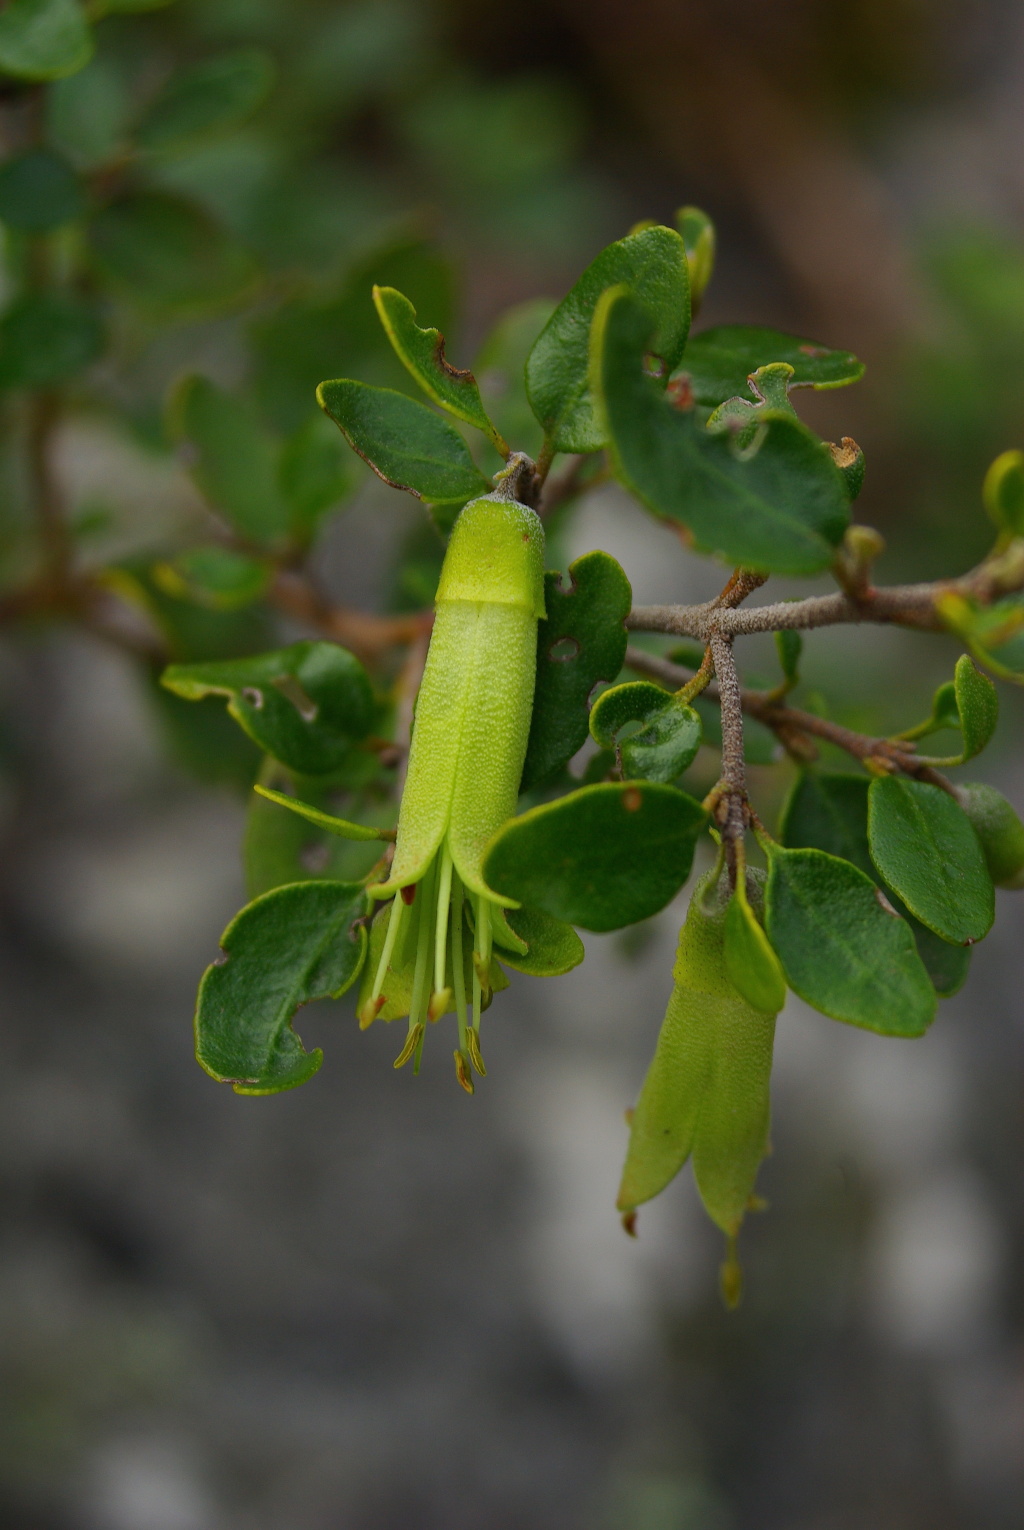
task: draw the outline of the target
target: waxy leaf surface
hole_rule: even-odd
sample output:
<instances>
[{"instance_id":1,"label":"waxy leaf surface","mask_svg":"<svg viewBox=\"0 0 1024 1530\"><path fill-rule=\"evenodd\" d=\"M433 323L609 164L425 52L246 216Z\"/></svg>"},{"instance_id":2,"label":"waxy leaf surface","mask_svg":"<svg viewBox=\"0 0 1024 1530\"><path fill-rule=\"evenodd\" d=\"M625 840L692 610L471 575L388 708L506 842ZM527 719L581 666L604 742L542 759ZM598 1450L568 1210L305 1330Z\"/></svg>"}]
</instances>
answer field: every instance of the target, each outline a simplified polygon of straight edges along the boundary
<instances>
[{"instance_id":1,"label":"waxy leaf surface","mask_svg":"<svg viewBox=\"0 0 1024 1530\"><path fill-rule=\"evenodd\" d=\"M831 349L769 328L726 324L690 337L678 371L688 374L696 403L707 405L717 405L733 397L751 398L747 378L761 367L775 363L786 363L794 369L790 387L836 388L857 381L863 375L864 366L852 353Z\"/></svg>"},{"instance_id":2,"label":"waxy leaf surface","mask_svg":"<svg viewBox=\"0 0 1024 1530\"><path fill-rule=\"evenodd\" d=\"M657 225L627 237L607 247L587 269L555 311L533 346L526 364L526 387L532 408L552 445L562 451L585 452L599 450L606 442L605 429L593 406L589 365L589 340L592 317L604 290L625 283L652 316L645 350L660 358L665 376L678 365L688 335L690 312L688 272L685 247L677 232Z\"/></svg>"},{"instance_id":3,"label":"waxy leaf surface","mask_svg":"<svg viewBox=\"0 0 1024 1530\"><path fill-rule=\"evenodd\" d=\"M883 878L917 917L944 940L960 944L973 943L986 935L994 919L994 889L980 843L968 816L950 794L932 784L893 775L873 781L868 794L868 836L872 859Z\"/></svg>"},{"instance_id":4,"label":"waxy leaf surface","mask_svg":"<svg viewBox=\"0 0 1024 1530\"><path fill-rule=\"evenodd\" d=\"M616 475L654 514L686 527L697 549L754 569L801 575L829 566L849 520L849 506L842 478L823 445L796 419L768 412L761 421L762 438L746 451L739 451L729 435L710 434L693 408L679 409L644 369L643 359L650 346L651 320L628 293L613 292L600 302L594 323L594 379L609 436L611 458Z\"/></svg>"},{"instance_id":5,"label":"waxy leaf surface","mask_svg":"<svg viewBox=\"0 0 1024 1530\"><path fill-rule=\"evenodd\" d=\"M345 379L321 383L316 395L327 414L336 422L351 446L384 481L431 503L461 503L478 494L490 493L492 486L475 465L465 443L452 426L427 407L400 393Z\"/></svg>"},{"instance_id":6,"label":"waxy leaf surface","mask_svg":"<svg viewBox=\"0 0 1024 1530\"><path fill-rule=\"evenodd\" d=\"M893 1036L922 1035L935 1015L936 997L906 921L882 905L876 885L852 864L816 849L789 850L774 846L770 851L766 904L766 931L792 989L810 1005L835 1019Z\"/></svg>"},{"instance_id":7,"label":"waxy leaf surface","mask_svg":"<svg viewBox=\"0 0 1024 1530\"><path fill-rule=\"evenodd\" d=\"M572 757L588 737L589 698L597 682L615 680L623 665L627 641L624 621L631 608L632 594L628 579L617 561L604 552L592 552L574 561L569 568L569 586L563 589L559 574L549 573L545 576L546 618L538 624L537 676L531 727L521 785L523 792L554 776Z\"/></svg>"},{"instance_id":8,"label":"waxy leaf surface","mask_svg":"<svg viewBox=\"0 0 1024 1530\"><path fill-rule=\"evenodd\" d=\"M317 999L340 996L358 976L368 943L364 927L353 925L366 913L366 894L361 884L329 881L312 881L279 888L264 895L239 912L220 940L225 957L208 968L200 984L195 1022L196 1056L201 1065L215 1080L231 1082L240 1094L271 1094L305 1083L322 1065L321 1050L306 1053L290 1022L299 1006Z\"/></svg>"},{"instance_id":9,"label":"waxy leaf surface","mask_svg":"<svg viewBox=\"0 0 1024 1530\"><path fill-rule=\"evenodd\" d=\"M653 915L668 903L689 876L696 839L708 821L702 806L683 792L661 784L628 782L590 785L510 821L492 841L484 861L484 880L498 893L543 910L564 921L596 931L616 929Z\"/></svg>"}]
</instances>

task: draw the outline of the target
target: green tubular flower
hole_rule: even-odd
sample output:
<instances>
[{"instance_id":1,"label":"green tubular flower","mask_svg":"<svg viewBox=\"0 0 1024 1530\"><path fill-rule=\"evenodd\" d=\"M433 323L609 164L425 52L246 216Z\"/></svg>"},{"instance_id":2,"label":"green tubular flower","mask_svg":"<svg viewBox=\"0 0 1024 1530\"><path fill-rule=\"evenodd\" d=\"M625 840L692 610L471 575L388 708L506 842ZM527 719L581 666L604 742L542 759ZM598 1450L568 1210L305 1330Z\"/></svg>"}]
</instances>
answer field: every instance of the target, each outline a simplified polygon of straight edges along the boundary
<instances>
[{"instance_id":1,"label":"green tubular flower","mask_svg":"<svg viewBox=\"0 0 1024 1530\"><path fill-rule=\"evenodd\" d=\"M484 1072L479 1043L480 1017L501 974L493 962L494 944L522 953L527 947L507 925L503 908L517 905L489 890L480 871L483 852L490 838L515 811L533 706L538 620L544 616L543 530L536 513L512 498L518 464L514 463L494 493L470 502L462 509L452 532L437 591L435 621L418 699L393 863L387 881L369 889L372 897L392 900L390 910L377 921L359 1012L361 1026L408 1013L408 1036L395 1067L413 1058L418 1069L427 1019L434 1022L454 1007L458 1020L457 1076L464 1089L473 1092L472 1071Z\"/></svg>"}]
</instances>

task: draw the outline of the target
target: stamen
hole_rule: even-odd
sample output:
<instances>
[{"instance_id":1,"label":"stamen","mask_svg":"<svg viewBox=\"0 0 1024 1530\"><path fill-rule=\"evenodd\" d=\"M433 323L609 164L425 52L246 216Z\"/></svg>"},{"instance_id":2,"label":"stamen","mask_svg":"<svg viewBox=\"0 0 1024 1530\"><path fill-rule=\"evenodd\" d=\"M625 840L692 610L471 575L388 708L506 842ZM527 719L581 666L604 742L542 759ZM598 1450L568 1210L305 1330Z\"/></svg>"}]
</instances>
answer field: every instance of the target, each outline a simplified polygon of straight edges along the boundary
<instances>
[{"instance_id":1,"label":"stamen","mask_svg":"<svg viewBox=\"0 0 1024 1530\"><path fill-rule=\"evenodd\" d=\"M429 960L433 943L432 917L434 913L432 890L434 868L432 864L423 877L423 897L417 900L416 909L418 919L414 975L409 1013L410 1030L420 1020L426 994L426 983Z\"/></svg>"},{"instance_id":2,"label":"stamen","mask_svg":"<svg viewBox=\"0 0 1024 1530\"><path fill-rule=\"evenodd\" d=\"M478 895L475 906L476 921L473 964L474 969L473 988L473 1030L479 1031L481 1013L490 997L490 985L489 966L491 942L490 907L488 900Z\"/></svg>"},{"instance_id":3,"label":"stamen","mask_svg":"<svg viewBox=\"0 0 1024 1530\"><path fill-rule=\"evenodd\" d=\"M457 873L453 873L451 900L451 947L454 989L460 1049L465 1049L467 1030L467 1010L463 953L463 906L464 898L462 882Z\"/></svg>"},{"instance_id":4,"label":"stamen","mask_svg":"<svg viewBox=\"0 0 1024 1530\"><path fill-rule=\"evenodd\" d=\"M464 1090L471 1095L475 1092L475 1088L470 1068L465 1056L461 1051L457 1050L454 1054L455 1068L458 1081Z\"/></svg>"},{"instance_id":5,"label":"stamen","mask_svg":"<svg viewBox=\"0 0 1024 1530\"><path fill-rule=\"evenodd\" d=\"M380 997L389 963L394 950L397 937L406 907L405 899L392 899L389 922L369 1002L377 1006L374 1014L378 1013L381 1006L376 1003ZM369 1009L369 1004L363 1008Z\"/></svg>"},{"instance_id":6,"label":"stamen","mask_svg":"<svg viewBox=\"0 0 1024 1530\"><path fill-rule=\"evenodd\" d=\"M472 1029L468 1032L467 1041L467 1049L471 1063L481 1077L486 1077L486 1069L483 1062L477 1030Z\"/></svg>"},{"instance_id":7,"label":"stamen","mask_svg":"<svg viewBox=\"0 0 1024 1530\"><path fill-rule=\"evenodd\" d=\"M451 894L453 871L452 856L446 839L442 848L438 889L435 935L434 972L434 988L437 992L445 989L448 922L448 910Z\"/></svg>"},{"instance_id":8,"label":"stamen","mask_svg":"<svg viewBox=\"0 0 1024 1530\"><path fill-rule=\"evenodd\" d=\"M396 1070L402 1068L409 1060L420 1041L425 1028L421 1023L413 1027L410 1031L401 1052L395 1060L393 1065Z\"/></svg>"}]
</instances>

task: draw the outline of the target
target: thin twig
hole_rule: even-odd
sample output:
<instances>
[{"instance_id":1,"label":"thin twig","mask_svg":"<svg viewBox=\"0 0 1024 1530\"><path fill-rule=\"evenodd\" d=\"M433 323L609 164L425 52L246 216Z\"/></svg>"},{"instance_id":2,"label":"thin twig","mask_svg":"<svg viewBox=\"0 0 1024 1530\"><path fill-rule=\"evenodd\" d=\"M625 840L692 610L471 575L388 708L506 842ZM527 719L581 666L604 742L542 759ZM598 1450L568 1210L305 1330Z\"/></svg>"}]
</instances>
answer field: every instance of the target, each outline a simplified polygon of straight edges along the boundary
<instances>
[{"instance_id":1,"label":"thin twig","mask_svg":"<svg viewBox=\"0 0 1024 1530\"><path fill-rule=\"evenodd\" d=\"M735 873L737 843L742 840L746 826L746 778L742 696L730 639L718 633L711 633L709 641L718 680L722 737L722 800L718 815L731 876Z\"/></svg>"},{"instance_id":2,"label":"thin twig","mask_svg":"<svg viewBox=\"0 0 1024 1530\"><path fill-rule=\"evenodd\" d=\"M986 605L1000 596L1024 590L1024 539L1020 539L958 579L908 585L869 588L856 600L843 591L792 602L782 602L739 610L722 608L722 597L694 606L650 606L634 608L625 622L629 630L661 632L706 641L712 625L729 637L781 630L804 630L846 623L881 623L939 632L947 630L937 608L940 597L953 593Z\"/></svg>"},{"instance_id":3,"label":"thin twig","mask_svg":"<svg viewBox=\"0 0 1024 1530\"><path fill-rule=\"evenodd\" d=\"M793 740L809 736L829 742L874 769L897 770L953 792L951 783L927 763L917 758L912 748L892 740L859 733L835 722L778 702L771 693L739 688L741 710L774 731L787 748L805 758L805 750L792 750ZM694 671L639 649L627 648L625 662L628 667L657 681L675 692L692 677ZM712 684L703 692L709 699L722 701L721 684ZM725 763L726 720L723 705L723 780L728 780L729 771Z\"/></svg>"}]
</instances>

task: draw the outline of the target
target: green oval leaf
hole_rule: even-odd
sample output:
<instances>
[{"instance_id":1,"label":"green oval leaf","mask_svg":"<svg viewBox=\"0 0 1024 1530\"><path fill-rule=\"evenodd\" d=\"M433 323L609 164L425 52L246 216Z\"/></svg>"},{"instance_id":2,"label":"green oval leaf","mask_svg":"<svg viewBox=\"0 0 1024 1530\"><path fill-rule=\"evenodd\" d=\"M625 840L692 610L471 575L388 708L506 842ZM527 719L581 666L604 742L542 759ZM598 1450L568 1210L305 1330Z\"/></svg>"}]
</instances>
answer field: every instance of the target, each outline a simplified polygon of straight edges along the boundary
<instances>
[{"instance_id":1,"label":"green oval leaf","mask_svg":"<svg viewBox=\"0 0 1024 1530\"><path fill-rule=\"evenodd\" d=\"M232 128L247 119L266 98L274 82L275 68L272 57L260 48L242 48L198 63L180 71L170 79L142 117L135 135L140 148L152 151L165 151L189 147L216 133Z\"/></svg>"},{"instance_id":2,"label":"green oval leaf","mask_svg":"<svg viewBox=\"0 0 1024 1530\"><path fill-rule=\"evenodd\" d=\"M279 486L281 452L278 444L249 403L226 392L204 376L185 377L172 394L168 410L168 428L173 440L186 448L186 457L193 479L206 498L247 540L269 546L286 539L293 514Z\"/></svg>"},{"instance_id":3,"label":"green oval leaf","mask_svg":"<svg viewBox=\"0 0 1024 1530\"><path fill-rule=\"evenodd\" d=\"M979 840L966 814L953 797L937 786L903 777L891 776L872 781L868 797L868 837L872 859L884 880L922 922L947 941L963 944L979 941L990 929L994 916L994 891Z\"/></svg>"},{"instance_id":4,"label":"green oval leaf","mask_svg":"<svg viewBox=\"0 0 1024 1530\"><path fill-rule=\"evenodd\" d=\"M786 996L786 983L780 962L746 897L734 893L728 904L724 921L724 951L726 971L732 985L746 1002L759 1011L775 1014L783 1008Z\"/></svg>"},{"instance_id":5,"label":"green oval leaf","mask_svg":"<svg viewBox=\"0 0 1024 1530\"><path fill-rule=\"evenodd\" d=\"M595 390L607 423L612 463L617 476L654 514L686 527L697 549L750 568L795 574L809 574L830 565L849 521L849 506L843 481L825 447L796 419L767 411L760 422L758 442L746 450L738 450L730 435L710 434L693 408L680 408L644 370L644 357L650 347L651 319L629 294L616 290L602 299L595 316L593 333Z\"/></svg>"},{"instance_id":6,"label":"green oval leaf","mask_svg":"<svg viewBox=\"0 0 1024 1530\"><path fill-rule=\"evenodd\" d=\"M640 778L667 783L676 779L692 762L702 742L701 719L695 710L650 682L626 682L601 694L590 713L590 731L597 744L618 750L623 777ZM640 730L620 740L618 736L624 727L639 723Z\"/></svg>"},{"instance_id":7,"label":"green oval leaf","mask_svg":"<svg viewBox=\"0 0 1024 1530\"><path fill-rule=\"evenodd\" d=\"M34 293L15 302L0 319L0 387L40 388L68 380L93 362L101 354L104 343L104 328L96 308L86 301L63 293Z\"/></svg>"},{"instance_id":8,"label":"green oval leaf","mask_svg":"<svg viewBox=\"0 0 1024 1530\"><path fill-rule=\"evenodd\" d=\"M461 503L493 488L477 469L466 445L455 429L431 410L403 394L346 379L321 382L316 395L323 409L335 421L351 446L385 482L431 503Z\"/></svg>"},{"instance_id":9,"label":"green oval leaf","mask_svg":"<svg viewBox=\"0 0 1024 1530\"><path fill-rule=\"evenodd\" d=\"M922 1035L934 1017L937 1000L906 920L884 906L873 882L852 864L816 849L790 850L771 845L766 893L766 931L792 989L811 1006L835 1019L888 1035L909 1037Z\"/></svg>"},{"instance_id":10,"label":"green oval leaf","mask_svg":"<svg viewBox=\"0 0 1024 1530\"><path fill-rule=\"evenodd\" d=\"M6 162L0 169L0 220L10 227L36 232L45 232L76 220L84 214L86 203L83 187L74 169L63 157L48 149L33 149Z\"/></svg>"},{"instance_id":11,"label":"green oval leaf","mask_svg":"<svg viewBox=\"0 0 1024 1530\"><path fill-rule=\"evenodd\" d=\"M196 700L212 694L228 696L228 712L266 753L303 775L324 776L342 766L353 743L366 736L375 720L375 706L370 682L363 667L347 650L327 642L303 641L274 652L243 658L168 666L162 677L163 686L185 699Z\"/></svg>"},{"instance_id":12,"label":"green oval leaf","mask_svg":"<svg viewBox=\"0 0 1024 1530\"><path fill-rule=\"evenodd\" d=\"M620 283L626 284L652 316L646 349L660 357L666 375L678 364L687 338L690 315L688 271L685 246L676 231L656 225L609 245L589 266L556 309L533 346L526 363L526 384L529 401L552 446L561 451L586 452L601 449L607 438L603 422L597 416L591 394L588 347L591 321L602 292Z\"/></svg>"},{"instance_id":13,"label":"green oval leaf","mask_svg":"<svg viewBox=\"0 0 1024 1530\"><path fill-rule=\"evenodd\" d=\"M255 270L251 257L202 208L183 198L159 192L137 192L113 200L93 218L88 228L92 255L101 272L141 306L161 311L199 313L216 310L240 297L253 281Z\"/></svg>"},{"instance_id":14,"label":"green oval leaf","mask_svg":"<svg viewBox=\"0 0 1024 1530\"><path fill-rule=\"evenodd\" d=\"M689 340L678 372L688 375L695 402L705 405L717 405L730 398L750 396L748 377L760 368L776 363L786 363L794 369L790 387L836 388L855 382L863 376L865 367L852 353L836 350L768 328L742 325L724 325L705 331Z\"/></svg>"},{"instance_id":15,"label":"green oval leaf","mask_svg":"<svg viewBox=\"0 0 1024 1530\"><path fill-rule=\"evenodd\" d=\"M869 779L865 775L826 774L805 770L797 779L784 810L781 838L787 848L816 848L850 862L881 886L881 879L869 852L867 825ZM891 888L888 899L911 928L922 961L937 993L944 998L959 990L965 982L970 964L971 949L944 941L910 913Z\"/></svg>"},{"instance_id":16,"label":"green oval leaf","mask_svg":"<svg viewBox=\"0 0 1024 1530\"><path fill-rule=\"evenodd\" d=\"M598 681L615 679L623 666L627 642L624 621L632 606L632 594L628 579L618 562L605 552L592 552L574 561L568 569L570 585L565 589L557 572L545 575L545 605L547 617L538 624L537 674L531 727L520 790L525 791L550 779L567 764L588 737L590 695Z\"/></svg>"},{"instance_id":17,"label":"green oval leaf","mask_svg":"<svg viewBox=\"0 0 1024 1530\"><path fill-rule=\"evenodd\" d=\"M238 914L221 938L223 957L208 968L200 984L195 1021L196 1056L205 1071L219 1081L232 1082L237 1093L249 1095L277 1093L306 1082L321 1067L322 1051L307 1054L290 1024L298 1006L320 998L339 997L355 981L365 956L367 940L364 926L355 924L366 913L367 901L362 884L313 880L279 888L257 899Z\"/></svg>"},{"instance_id":18,"label":"green oval leaf","mask_svg":"<svg viewBox=\"0 0 1024 1530\"><path fill-rule=\"evenodd\" d=\"M696 840L708 818L696 800L671 787L652 783L604 783L583 788L510 821L492 840L484 860L484 879L498 893L542 910L570 924L597 931L617 929L653 915L668 903L689 876Z\"/></svg>"},{"instance_id":19,"label":"green oval leaf","mask_svg":"<svg viewBox=\"0 0 1024 1530\"><path fill-rule=\"evenodd\" d=\"M984 750L996 730L999 708L997 691L991 680L981 673L968 655L962 655L956 664L954 686L963 740L963 751L957 763L964 763Z\"/></svg>"},{"instance_id":20,"label":"green oval leaf","mask_svg":"<svg viewBox=\"0 0 1024 1530\"><path fill-rule=\"evenodd\" d=\"M965 783L957 787L957 796L979 839L991 877L996 886L1014 889L1024 888L1024 826L1013 807L1001 793L985 783Z\"/></svg>"},{"instance_id":21,"label":"green oval leaf","mask_svg":"<svg viewBox=\"0 0 1024 1530\"><path fill-rule=\"evenodd\" d=\"M92 55L94 46L92 33L81 5L75 0L12 0L0 14L0 71L23 78L35 80L54 80L73 74L84 66Z\"/></svg>"},{"instance_id":22,"label":"green oval leaf","mask_svg":"<svg viewBox=\"0 0 1024 1530\"><path fill-rule=\"evenodd\" d=\"M399 359L432 400L454 416L484 432L503 456L507 455L507 447L484 409L476 379L472 371L453 368L446 358L444 337L437 328L421 329L416 322L416 310L408 298L392 287L373 286L373 297L381 322Z\"/></svg>"},{"instance_id":23,"label":"green oval leaf","mask_svg":"<svg viewBox=\"0 0 1024 1530\"><path fill-rule=\"evenodd\" d=\"M631 1121L629 1148L616 1204L625 1214L657 1194L674 1178L692 1152L695 1178L708 1215L727 1233L735 1234L750 1200L758 1169L768 1147L769 1092L776 1014L759 1011L742 998L728 978L725 951L725 920L729 885L710 886L714 872L695 889L680 937L674 972L674 986L653 1058Z\"/></svg>"}]
</instances>

